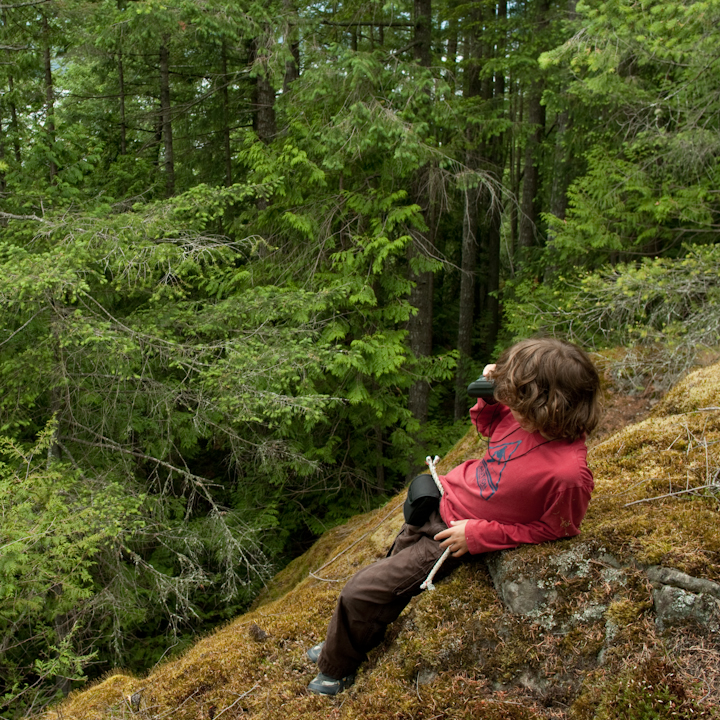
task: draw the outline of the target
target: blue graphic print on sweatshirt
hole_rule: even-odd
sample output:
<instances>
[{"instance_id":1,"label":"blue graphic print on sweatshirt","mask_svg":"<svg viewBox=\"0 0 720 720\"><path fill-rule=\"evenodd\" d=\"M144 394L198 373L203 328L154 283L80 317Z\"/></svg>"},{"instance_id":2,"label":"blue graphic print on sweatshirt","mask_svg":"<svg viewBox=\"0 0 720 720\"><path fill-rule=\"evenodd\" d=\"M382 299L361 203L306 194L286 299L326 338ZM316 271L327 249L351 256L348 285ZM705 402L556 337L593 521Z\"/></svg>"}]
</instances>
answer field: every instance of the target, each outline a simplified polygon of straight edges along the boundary
<instances>
[{"instance_id":1,"label":"blue graphic print on sweatshirt","mask_svg":"<svg viewBox=\"0 0 720 720\"><path fill-rule=\"evenodd\" d=\"M491 463L497 463L501 465L496 470L497 480L494 480L488 462L483 458L476 470L476 479L480 492L480 497L485 500L489 500L495 493L498 489L503 472L507 463L513 456L521 444L521 440L500 444L494 447L489 447L487 455Z\"/></svg>"}]
</instances>

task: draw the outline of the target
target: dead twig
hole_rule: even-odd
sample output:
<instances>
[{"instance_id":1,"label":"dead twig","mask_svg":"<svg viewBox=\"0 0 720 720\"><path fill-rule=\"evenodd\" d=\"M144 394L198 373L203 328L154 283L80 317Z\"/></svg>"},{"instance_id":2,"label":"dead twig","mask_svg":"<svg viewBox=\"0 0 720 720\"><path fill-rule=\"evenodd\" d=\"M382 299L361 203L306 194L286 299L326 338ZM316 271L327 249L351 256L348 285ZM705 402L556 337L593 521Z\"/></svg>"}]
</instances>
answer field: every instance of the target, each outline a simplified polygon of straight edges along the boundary
<instances>
[{"instance_id":1,"label":"dead twig","mask_svg":"<svg viewBox=\"0 0 720 720\"><path fill-rule=\"evenodd\" d=\"M639 481L630 486L629 488L622 492L618 493L614 493L609 496L611 497L621 497L628 494L635 488L643 483L650 482L654 480L658 480L659 478L652 477L654 478L646 478Z\"/></svg>"},{"instance_id":2,"label":"dead twig","mask_svg":"<svg viewBox=\"0 0 720 720\"><path fill-rule=\"evenodd\" d=\"M215 720L216 720L222 715L229 710L234 707L237 703L259 687L260 687L260 684L256 684L254 687L242 694L230 705L224 709L219 713L215 716Z\"/></svg>"},{"instance_id":3,"label":"dead twig","mask_svg":"<svg viewBox=\"0 0 720 720\"><path fill-rule=\"evenodd\" d=\"M720 486L713 482L713 483L670 493L650 498L646 498L630 502L625 504L624 507L628 507L637 504L666 498L705 489L714 489L719 490Z\"/></svg>"}]
</instances>

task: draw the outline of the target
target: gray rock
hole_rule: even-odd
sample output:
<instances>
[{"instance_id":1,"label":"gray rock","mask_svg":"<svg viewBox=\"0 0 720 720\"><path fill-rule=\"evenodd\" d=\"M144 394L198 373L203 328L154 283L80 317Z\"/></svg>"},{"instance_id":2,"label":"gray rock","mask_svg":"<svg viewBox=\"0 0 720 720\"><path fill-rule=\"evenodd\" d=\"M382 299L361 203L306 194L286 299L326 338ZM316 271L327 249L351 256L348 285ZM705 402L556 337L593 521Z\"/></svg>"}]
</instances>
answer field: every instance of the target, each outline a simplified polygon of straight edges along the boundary
<instances>
[{"instance_id":1,"label":"gray rock","mask_svg":"<svg viewBox=\"0 0 720 720\"><path fill-rule=\"evenodd\" d=\"M526 615L536 610L545 603L551 593L539 586L537 580L522 578L518 578L518 581L506 580L500 585L500 593L503 600L507 606L513 613Z\"/></svg>"},{"instance_id":2,"label":"gray rock","mask_svg":"<svg viewBox=\"0 0 720 720\"><path fill-rule=\"evenodd\" d=\"M417 685L428 685L434 682L434 681L438 676L437 672L429 668L423 668L419 670L417 677Z\"/></svg>"},{"instance_id":3,"label":"gray rock","mask_svg":"<svg viewBox=\"0 0 720 720\"><path fill-rule=\"evenodd\" d=\"M714 582L706 579L698 578L683 573L676 569L659 566L652 566L647 569L648 578L654 583L671 586L689 591L693 593L704 593L720 599L720 584Z\"/></svg>"},{"instance_id":4,"label":"gray rock","mask_svg":"<svg viewBox=\"0 0 720 720\"><path fill-rule=\"evenodd\" d=\"M589 548L584 544L580 543L569 550L558 554L550 558L549 562L556 568L558 573L567 578L580 577L587 577L590 573L590 559L591 553Z\"/></svg>"},{"instance_id":5,"label":"gray rock","mask_svg":"<svg viewBox=\"0 0 720 720\"><path fill-rule=\"evenodd\" d=\"M542 580L535 578L528 578L514 572L514 564L512 560L506 561L503 553L497 553L487 558L487 565L497 592L510 611L517 614L527 615L536 611L545 604L557 598L557 593L553 590L546 589Z\"/></svg>"},{"instance_id":6,"label":"gray rock","mask_svg":"<svg viewBox=\"0 0 720 720\"><path fill-rule=\"evenodd\" d=\"M618 570L622 569L623 567L622 563L616 558L612 555L603 550L596 556L598 561Z\"/></svg>"},{"instance_id":7,"label":"gray rock","mask_svg":"<svg viewBox=\"0 0 720 720\"><path fill-rule=\"evenodd\" d=\"M694 621L706 626L710 631L717 632L720 619L720 608L716 599L707 593L696 594L680 588L667 585L663 585L653 591L653 596L656 614L656 624L660 630L670 626Z\"/></svg>"},{"instance_id":8,"label":"gray rock","mask_svg":"<svg viewBox=\"0 0 720 720\"><path fill-rule=\"evenodd\" d=\"M607 610L607 606L603 604L591 603L584 607L581 611L574 613L571 619L571 625L573 626L579 623L586 623L602 619Z\"/></svg>"}]
</instances>

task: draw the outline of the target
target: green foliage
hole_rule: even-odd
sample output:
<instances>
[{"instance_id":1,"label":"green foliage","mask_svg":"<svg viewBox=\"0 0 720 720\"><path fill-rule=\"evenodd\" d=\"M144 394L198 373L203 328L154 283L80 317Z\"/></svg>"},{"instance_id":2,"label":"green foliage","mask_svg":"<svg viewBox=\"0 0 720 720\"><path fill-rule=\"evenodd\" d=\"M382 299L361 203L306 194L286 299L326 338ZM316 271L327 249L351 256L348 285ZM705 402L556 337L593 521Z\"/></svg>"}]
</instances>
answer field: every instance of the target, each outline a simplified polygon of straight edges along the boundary
<instances>
[{"instance_id":1,"label":"green foliage","mask_svg":"<svg viewBox=\"0 0 720 720\"><path fill-rule=\"evenodd\" d=\"M442 452L461 431L449 419L449 383L456 369L461 267L473 234L479 251L474 296L473 370L481 368L497 331L493 304L501 301L508 319L500 343L538 331L566 334L585 344L637 343L635 366L652 356L655 382L669 382L717 332L713 242L717 223L717 1L633 5L623 0L579 4L576 15L559 2L433 4L429 58L416 56L419 38L411 4L350 1L329 6L261 3L73 1L9 5L2 12L0 80L0 384L0 430L18 447L31 446L53 417L57 424L47 447L70 468L66 489L84 502L116 487L119 502L107 511L131 524L78 558L76 630L40 641L43 663L66 663L62 672L43 664L42 674L79 676L91 656L99 671L113 663L150 664L184 634L225 619L245 606L272 567L306 546L317 533L389 497L423 456ZM411 291L420 272L434 275L433 343L428 355L410 351ZM532 248L516 247L524 173L536 163L539 177L530 203L545 211ZM432 384L431 420L422 428L408 408L408 390L420 381ZM632 386L647 382L639 371L617 370ZM90 529L66 541L80 552ZM17 683L35 682L18 659ZM490 226L502 226L501 251ZM527 110L543 88L543 105ZM665 259L634 264L643 255ZM161 48L169 71L161 77Z\"/></svg>"},{"instance_id":2,"label":"green foliage","mask_svg":"<svg viewBox=\"0 0 720 720\"><path fill-rule=\"evenodd\" d=\"M5 641L0 652L2 706L10 710L43 705L71 682L85 680L85 667L99 654L88 634L88 620L96 600L93 576L101 555L119 551L124 539L143 528L141 507L145 497L128 495L127 490L116 478L108 477L90 482L68 464L53 460L51 452L58 425L52 420L31 446L23 446L6 436L0 437L0 509L3 519L0 550L0 631Z\"/></svg>"},{"instance_id":3,"label":"green foliage","mask_svg":"<svg viewBox=\"0 0 720 720\"><path fill-rule=\"evenodd\" d=\"M555 286L534 286L526 281L515 288L516 301L507 328L519 338L524 333L542 332L567 337L584 346L598 348L629 347L628 352L612 363L612 371L621 385L625 384L631 390L643 390L651 381L657 390L669 387L694 364L704 350L716 348L720 334L720 288L719 284L720 246L687 246L683 257L643 259L640 263L620 265L584 275L579 281L561 278Z\"/></svg>"},{"instance_id":4,"label":"green foliage","mask_svg":"<svg viewBox=\"0 0 720 720\"><path fill-rule=\"evenodd\" d=\"M0 377L8 391L0 401L0 421L5 431L26 438L41 428L51 411L58 420L54 447L92 484L112 477L130 498L139 498L140 524L100 552L87 572L87 602L76 611L90 631L112 640L95 646L99 662L148 663L185 630L229 617L248 602L270 569L269 557L375 503L404 479L415 421L407 410L405 393L416 372L428 377L448 377L453 362L445 357L416 363L407 350L404 324L409 316L405 256L410 230L423 222L416 206L406 203L406 192L347 189L337 222L355 229L338 238L333 232L317 235L326 177L310 154L288 141L273 148L250 147L260 181L216 190L202 185L172 200L119 213L70 213L8 224L0 244L3 342L0 348ZM231 211L238 231L250 223L265 233L235 240L211 231ZM286 201L259 212L256 199L270 190ZM67 640L83 658L79 635ZM300 187L287 179L292 175L309 177Z\"/></svg>"},{"instance_id":5,"label":"green foliage","mask_svg":"<svg viewBox=\"0 0 720 720\"><path fill-rule=\"evenodd\" d=\"M679 239L690 234L698 241L713 239L714 199L708 178L691 186L682 186L673 176L673 169L661 160L668 152L668 143L656 139L644 144L639 140L626 152L625 157L609 156L599 150L589 156L589 172L576 182L569 194L571 206L566 219L561 220L551 215L546 217L553 237L547 251L562 268L570 267L583 254L585 267L597 267L611 259L663 250L668 253L681 251L677 244Z\"/></svg>"},{"instance_id":6,"label":"green foliage","mask_svg":"<svg viewBox=\"0 0 720 720\"><path fill-rule=\"evenodd\" d=\"M548 216L552 238L545 262L564 272L579 260L593 268L609 261L629 260L638 255L677 254L690 237L694 244L715 241L715 219L718 209L716 193L718 165L717 122L719 77L715 62L720 14L719 2L644 2L640 6L621 0L592 4L578 3L583 30L571 40L540 58L542 66L567 65L577 78L569 90L576 99L589 106L600 107L611 131L587 152L588 172L576 181L569 193L570 210L565 220Z\"/></svg>"}]
</instances>

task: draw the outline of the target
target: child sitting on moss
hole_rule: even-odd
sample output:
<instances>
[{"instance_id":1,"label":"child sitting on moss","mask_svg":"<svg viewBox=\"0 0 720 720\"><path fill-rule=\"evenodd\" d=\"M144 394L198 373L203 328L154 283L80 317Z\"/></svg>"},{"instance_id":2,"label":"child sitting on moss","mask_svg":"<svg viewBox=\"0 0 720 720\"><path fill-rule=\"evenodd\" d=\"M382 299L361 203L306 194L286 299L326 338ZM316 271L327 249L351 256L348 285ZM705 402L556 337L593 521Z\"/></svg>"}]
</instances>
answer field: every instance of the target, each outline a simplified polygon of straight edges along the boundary
<instances>
[{"instance_id":1,"label":"child sitting on moss","mask_svg":"<svg viewBox=\"0 0 720 720\"><path fill-rule=\"evenodd\" d=\"M355 671L365 659L367 652L381 642L387 626L399 616L447 547L452 552L440 571L444 575L457 566L465 553L477 554L578 535L593 489L593 478L586 462L585 435L594 429L599 419L599 376L589 356L579 347L551 338L524 340L503 353L496 365L487 365L483 374L495 383L494 400L480 400L470 411L472 423L489 441L484 458L466 461L440 478L445 494L421 525L404 524L387 556L355 574L343 588L324 641L306 652L322 671L309 684L310 691L333 696L353 683Z\"/></svg>"}]
</instances>

